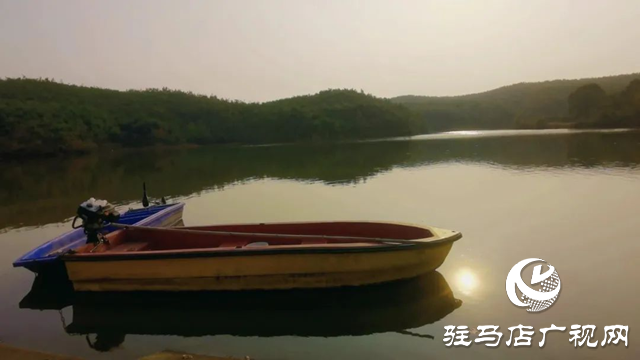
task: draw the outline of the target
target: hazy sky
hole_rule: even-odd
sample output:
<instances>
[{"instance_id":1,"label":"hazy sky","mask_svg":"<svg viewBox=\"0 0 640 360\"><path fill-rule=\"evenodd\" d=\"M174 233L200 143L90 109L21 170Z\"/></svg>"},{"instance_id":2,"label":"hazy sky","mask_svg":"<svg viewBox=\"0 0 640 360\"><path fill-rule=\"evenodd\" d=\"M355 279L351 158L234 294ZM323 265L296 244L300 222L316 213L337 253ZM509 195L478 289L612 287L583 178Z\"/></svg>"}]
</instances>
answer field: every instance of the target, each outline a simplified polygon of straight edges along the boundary
<instances>
[{"instance_id":1,"label":"hazy sky","mask_svg":"<svg viewBox=\"0 0 640 360\"><path fill-rule=\"evenodd\" d=\"M599 76L640 71L640 0L551 0L473 1L345 0L163 1L153 0L57 1L0 0L0 76L51 77L64 82L120 89L158 87L163 86L247 101L262 101L315 92L328 88L353 88L384 97L408 94L435 95L455 95L481 91L516 82Z\"/></svg>"}]
</instances>

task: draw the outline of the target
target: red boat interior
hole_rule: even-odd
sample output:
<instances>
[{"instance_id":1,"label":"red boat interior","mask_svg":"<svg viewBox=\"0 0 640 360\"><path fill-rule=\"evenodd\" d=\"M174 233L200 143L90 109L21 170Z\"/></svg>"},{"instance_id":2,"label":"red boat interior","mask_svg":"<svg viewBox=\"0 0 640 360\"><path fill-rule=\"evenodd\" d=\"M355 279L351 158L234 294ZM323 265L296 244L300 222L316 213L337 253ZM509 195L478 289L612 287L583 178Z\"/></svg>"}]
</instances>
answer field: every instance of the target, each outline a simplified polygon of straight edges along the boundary
<instances>
[{"instance_id":1,"label":"red boat interior","mask_svg":"<svg viewBox=\"0 0 640 360\"><path fill-rule=\"evenodd\" d=\"M122 253L158 251L169 251L173 252L190 251L243 250L260 250L278 248L323 247L340 248L347 247L384 246L389 244L378 241L366 241L366 239L334 238L326 238L322 236L410 240L429 238L434 236L427 228L399 224L354 222L333 222L329 223L268 224L246 225L228 225L174 228L129 228L113 232L106 236L108 243L97 245L89 244L77 250L77 255L94 255L108 253Z\"/></svg>"}]
</instances>

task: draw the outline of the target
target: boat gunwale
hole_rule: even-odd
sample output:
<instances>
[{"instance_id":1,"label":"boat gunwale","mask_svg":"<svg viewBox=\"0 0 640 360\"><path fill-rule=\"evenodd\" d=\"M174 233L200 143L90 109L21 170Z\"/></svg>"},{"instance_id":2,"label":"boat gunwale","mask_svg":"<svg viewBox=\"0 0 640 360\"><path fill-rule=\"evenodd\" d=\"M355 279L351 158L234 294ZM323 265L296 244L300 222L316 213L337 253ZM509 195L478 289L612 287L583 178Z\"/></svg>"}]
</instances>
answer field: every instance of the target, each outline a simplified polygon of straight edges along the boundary
<instances>
[{"instance_id":1,"label":"boat gunwale","mask_svg":"<svg viewBox=\"0 0 640 360\"><path fill-rule=\"evenodd\" d=\"M330 247L325 244L313 244L302 247L298 246L291 246L286 248L268 247L263 247L221 250L217 248L206 248L175 250L159 250L124 252L107 252L97 253L67 254L61 257L63 261L111 261L134 260L153 260L187 258L242 256L303 254L323 254L377 252L383 252L422 249L450 242L452 243L462 238L461 232L401 223L382 223L418 227L430 231L434 236L426 238L415 239L413 244L380 244L376 246L340 247ZM452 232L447 237L437 237L438 230ZM344 223L374 223L381 224L378 222L371 222L352 221ZM318 222L312 223L302 222L296 224L316 224L329 222ZM366 238L362 238L362 242L366 242ZM293 223L277 223L281 224L295 224ZM184 229L187 227L180 227L176 229Z\"/></svg>"}]
</instances>

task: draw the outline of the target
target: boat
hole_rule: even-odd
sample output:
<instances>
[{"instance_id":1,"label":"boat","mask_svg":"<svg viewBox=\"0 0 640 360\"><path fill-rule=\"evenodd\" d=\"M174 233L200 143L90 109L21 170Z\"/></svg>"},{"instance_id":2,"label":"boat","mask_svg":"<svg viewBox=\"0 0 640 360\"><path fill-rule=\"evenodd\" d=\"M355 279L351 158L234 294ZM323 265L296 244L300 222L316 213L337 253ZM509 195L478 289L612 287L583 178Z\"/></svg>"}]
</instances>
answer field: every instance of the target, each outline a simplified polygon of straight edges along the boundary
<instances>
[{"instance_id":1,"label":"boat","mask_svg":"<svg viewBox=\"0 0 640 360\"><path fill-rule=\"evenodd\" d=\"M190 291L225 290L262 290L308 288L323 288L375 284L414 277L436 270L444 261L455 241L463 237L460 232L430 227L398 223L345 221L341 222L318 222L222 225L168 228L159 228L114 224L122 229L107 234L100 243L89 243L61 256L75 291Z\"/></svg>"},{"instance_id":2,"label":"boat","mask_svg":"<svg viewBox=\"0 0 640 360\"><path fill-rule=\"evenodd\" d=\"M70 306L72 318L62 324L68 334L92 336L91 347L107 350L122 343L128 335L178 336L192 337L226 335L246 337L266 337L283 336L316 337L359 336L390 332L430 338L428 334L416 334L409 331L441 320L461 306L462 302L456 299L444 277L437 270L414 278L376 285L322 289L303 289L268 291L163 292L71 292L63 296L44 283L34 284L32 290L20 303L21 308L43 310L57 310ZM45 285L45 289L38 289L39 285Z\"/></svg>"},{"instance_id":3,"label":"boat","mask_svg":"<svg viewBox=\"0 0 640 360\"><path fill-rule=\"evenodd\" d=\"M82 228L77 228L46 242L22 256L13 263L13 267L24 267L36 273L44 273L53 272L59 263L59 259L63 254L74 251L87 243L87 235ZM143 226L158 227L166 227L180 224L184 207L184 203L178 203L174 204L161 204L135 209L128 210L119 217L118 223ZM101 229L101 233L106 234L119 229L107 224Z\"/></svg>"}]
</instances>

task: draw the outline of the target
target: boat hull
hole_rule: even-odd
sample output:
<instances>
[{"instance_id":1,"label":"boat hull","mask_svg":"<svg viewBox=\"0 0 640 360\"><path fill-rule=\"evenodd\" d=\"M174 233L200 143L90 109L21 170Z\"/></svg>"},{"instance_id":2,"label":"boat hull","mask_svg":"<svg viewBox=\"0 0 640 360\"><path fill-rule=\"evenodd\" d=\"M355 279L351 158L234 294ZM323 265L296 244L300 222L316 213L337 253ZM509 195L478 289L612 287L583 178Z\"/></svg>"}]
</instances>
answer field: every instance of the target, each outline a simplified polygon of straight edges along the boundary
<instances>
[{"instance_id":1,"label":"boat hull","mask_svg":"<svg viewBox=\"0 0 640 360\"><path fill-rule=\"evenodd\" d=\"M358 336L417 328L438 321L457 309L462 303L456 299L444 277L436 271L408 280L371 286L325 289L262 291L224 291L189 293L153 292L77 293L73 300L61 305L72 306L73 320L65 329L69 334L115 334L198 336L215 336L220 335L269 337L274 336L319 336L323 337ZM50 301L45 301L44 305L49 306Z\"/></svg>"},{"instance_id":2,"label":"boat hull","mask_svg":"<svg viewBox=\"0 0 640 360\"><path fill-rule=\"evenodd\" d=\"M77 259L65 262L67 273L76 291L182 291L280 289L303 288L322 288L374 284L415 277L436 270L444 261L457 237L437 243L346 251L342 250L251 254L208 254L204 256L104 260L100 261Z\"/></svg>"},{"instance_id":3,"label":"boat hull","mask_svg":"<svg viewBox=\"0 0 640 360\"><path fill-rule=\"evenodd\" d=\"M60 271L60 257L70 250L73 250L85 244L87 239L83 229L77 229L61 235L43 244L24 255L13 263L13 267L24 267L35 273L56 273ZM155 206L152 207L132 210L125 213L120 220L121 223L143 226L158 227L166 227L175 226L181 224L184 207L184 203ZM106 234L118 229L115 227L108 226L105 230Z\"/></svg>"}]
</instances>

